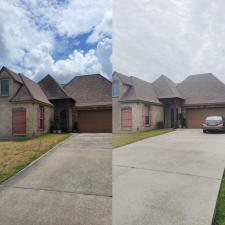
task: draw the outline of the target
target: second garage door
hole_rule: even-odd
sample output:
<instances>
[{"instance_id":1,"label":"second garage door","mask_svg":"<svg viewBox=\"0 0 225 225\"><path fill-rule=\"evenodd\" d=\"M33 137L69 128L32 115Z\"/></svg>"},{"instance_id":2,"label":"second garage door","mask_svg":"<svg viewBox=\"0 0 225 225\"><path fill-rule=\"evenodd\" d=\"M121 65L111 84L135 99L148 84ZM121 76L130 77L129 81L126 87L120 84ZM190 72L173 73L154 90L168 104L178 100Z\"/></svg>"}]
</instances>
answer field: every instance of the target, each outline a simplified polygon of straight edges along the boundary
<instances>
[{"instance_id":1,"label":"second garage door","mask_svg":"<svg viewBox=\"0 0 225 225\"><path fill-rule=\"evenodd\" d=\"M221 115L225 116L225 108L209 108L205 109L188 109L186 110L187 128L201 128L201 125L204 121L207 116L217 115Z\"/></svg>"},{"instance_id":2,"label":"second garage door","mask_svg":"<svg viewBox=\"0 0 225 225\"><path fill-rule=\"evenodd\" d=\"M78 111L78 123L79 131L82 132L96 132L98 133L103 132L107 132L111 133L112 131L112 110L80 110L82 111Z\"/></svg>"}]
</instances>

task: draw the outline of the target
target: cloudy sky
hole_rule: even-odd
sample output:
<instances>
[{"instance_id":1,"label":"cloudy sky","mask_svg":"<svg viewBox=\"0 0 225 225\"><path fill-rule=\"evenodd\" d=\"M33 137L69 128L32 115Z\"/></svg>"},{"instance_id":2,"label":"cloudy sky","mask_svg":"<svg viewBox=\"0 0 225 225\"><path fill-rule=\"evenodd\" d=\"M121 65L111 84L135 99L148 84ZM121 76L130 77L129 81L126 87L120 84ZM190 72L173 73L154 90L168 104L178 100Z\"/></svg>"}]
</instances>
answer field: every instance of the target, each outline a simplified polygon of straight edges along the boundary
<instances>
[{"instance_id":1,"label":"cloudy sky","mask_svg":"<svg viewBox=\"0 0 225 225\"><path fill-rule=\"evenodd\" d=\"M194 74L212 72L225 82L225 1L223 0L137 0L114 0L113 3L113 70L127 74L131 74L147 80L152 81L162 74L165 74L177 82L181 81L185 77L190 74Z\"/></svg>"},{"instance_id":2,"label":"cloudy sky","mask_svg":"<svg viewBox=\"0 0 225 225\"><path fill-rule=\"evenodd\" d=\"M101 73L110 79L112 71L111 64L112 41L111 28L112 19L111 0L21 0L1 0L0 27L0 67L4 65L18 72L22 72L34 79L38 80L48 73L56 76L58 81L65 83L72 77L77 74Z\"/></svg>"}]
</instances>

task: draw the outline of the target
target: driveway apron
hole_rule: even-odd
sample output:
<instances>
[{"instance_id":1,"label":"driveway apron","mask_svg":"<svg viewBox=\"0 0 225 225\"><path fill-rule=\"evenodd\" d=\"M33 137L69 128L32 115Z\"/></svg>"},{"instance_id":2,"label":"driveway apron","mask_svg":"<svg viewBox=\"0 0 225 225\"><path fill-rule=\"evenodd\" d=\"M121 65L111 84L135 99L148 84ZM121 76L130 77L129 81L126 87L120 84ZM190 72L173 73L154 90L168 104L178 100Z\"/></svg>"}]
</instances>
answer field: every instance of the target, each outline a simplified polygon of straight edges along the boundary
<instances>
[{"instance_id":1,"label":"driveway apron","mask_svg":"<svg viewBox=\"0 0 225 225\"><path fill-rule=\"evenodd\" d=\"M113 225L211 225L213 219L216 202L225 165L225 134L203 134L201 130L195 130L187 129L185 130L179 130L163 135L151 138L113 150Z\"/></svg>"},{"instance_id":2,"label":"driveway apron","mask_svg":"<svg viewBox=\"0 0 225 225\"><path fill-rule=\"evenodd\" d=\"M111 134L76 134L50 152L31 166L12 178L0 185L0 224L3 225L111 225L112 205L112 169L111 162L112 158L111 149Z\"/></svg>"}]
</instances>

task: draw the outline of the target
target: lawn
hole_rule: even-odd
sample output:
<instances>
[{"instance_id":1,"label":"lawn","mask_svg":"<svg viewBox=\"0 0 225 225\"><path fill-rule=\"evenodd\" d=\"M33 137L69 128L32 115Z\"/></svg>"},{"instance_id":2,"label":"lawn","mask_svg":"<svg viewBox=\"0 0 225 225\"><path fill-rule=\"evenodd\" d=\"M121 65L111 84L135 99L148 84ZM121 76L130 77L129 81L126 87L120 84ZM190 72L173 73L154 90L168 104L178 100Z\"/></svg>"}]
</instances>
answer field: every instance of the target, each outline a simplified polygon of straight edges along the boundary
<instances>
[{"instance_id":1,"label":"lawn","mask_svg":"<svg viewBox=\"0 0 225 225\"><path fill-rule=\"evenodd\" d=\"M221 185L220 191L217 202L216 210L215 214L214 225L225 225L225 173L224 173Z\"/></svg>"},{"instance_id":2,"label":"lawn","mask_svg":"<svg viewBox=\"0 0 225 225\"><path fill-rule=\"evenodd\" d=\"M7 141L1 140L0 143L0 183L8 178L22 169L34 160L41 156L41 155L45 153L57 144L70 136L70 134L45 134L31 139L23 140L13 140Z\"/></svg>"},{"instance_id":3,"label":"lawn","mask_svg":"<svg viewBox=\"0 0 225 225\"><path fill-rule=\"evenodd\" d=\"M153 129L155 130L141 132L125 133L119 133L113 134L112 140L112 144L113 148L121 147L122 146L145 139L146 138L155 136L163 134L174 131L174 129Z\"/></svg>"}]
</instances>

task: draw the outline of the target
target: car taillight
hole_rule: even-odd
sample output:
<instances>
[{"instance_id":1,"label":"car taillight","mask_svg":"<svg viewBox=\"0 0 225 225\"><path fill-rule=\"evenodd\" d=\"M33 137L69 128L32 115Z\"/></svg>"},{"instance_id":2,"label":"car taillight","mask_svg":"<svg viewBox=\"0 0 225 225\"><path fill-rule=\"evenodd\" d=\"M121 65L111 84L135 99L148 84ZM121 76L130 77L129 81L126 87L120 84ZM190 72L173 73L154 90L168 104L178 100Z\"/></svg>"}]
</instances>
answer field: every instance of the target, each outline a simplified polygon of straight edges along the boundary
<instances>
[{"instance_id":1,"label":"car taillight","mask_svg":"<svg viewBox=\"0 0 225 225\"><path fill-rule=\"evenodd\" d=\"M222 124L224 123L222 119L220 122L219 120L219 125L224 125Z\"/></svg>"}]
</instances>

